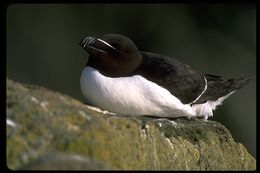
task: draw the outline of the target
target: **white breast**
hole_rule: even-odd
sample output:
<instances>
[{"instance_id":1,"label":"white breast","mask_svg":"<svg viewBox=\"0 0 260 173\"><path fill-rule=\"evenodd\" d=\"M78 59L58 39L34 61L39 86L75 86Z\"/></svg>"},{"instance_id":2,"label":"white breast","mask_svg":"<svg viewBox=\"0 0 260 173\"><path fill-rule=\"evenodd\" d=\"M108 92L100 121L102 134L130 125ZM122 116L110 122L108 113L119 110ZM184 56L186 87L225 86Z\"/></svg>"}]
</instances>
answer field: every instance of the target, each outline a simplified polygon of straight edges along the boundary
<instances>
[{"instance_id":1,"label":"white breast","mask_svg":"<svg viewBox=\"0 0 260 173\"><path fill-rule=\"evenodd\" d=\"M149 81L143 77L139 75L135 75L130 77L124 77L112 78L104 76L95 69L88 66L83 69L80 80L81 91L88 102L101 108L107 110L125 115L152 115L166 117L170 117L189 116L187 117L195 116L195 112L190 105L186 105L182 104L180 100L174 96L166 89L154 83Z\"/></svg>"}]
</instances>

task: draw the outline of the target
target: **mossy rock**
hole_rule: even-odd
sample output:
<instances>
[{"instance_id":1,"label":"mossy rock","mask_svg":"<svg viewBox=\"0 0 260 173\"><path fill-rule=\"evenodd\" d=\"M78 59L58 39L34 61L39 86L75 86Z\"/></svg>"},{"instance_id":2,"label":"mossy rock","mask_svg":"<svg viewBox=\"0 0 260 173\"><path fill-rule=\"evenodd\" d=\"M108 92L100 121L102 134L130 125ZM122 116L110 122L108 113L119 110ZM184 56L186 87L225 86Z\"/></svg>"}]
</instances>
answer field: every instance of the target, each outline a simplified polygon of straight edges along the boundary
<instances>
[{"instance_id":1,"label":"mossy rock","mask_svg":"<svg viewBox=\"0 0 260 173\"><path fill-rule=\"evenodd\" d=\"M82 103L63 94L51 91L41 87L17 83L11 80L7 79L7 98L6 102L7 110L7 167L12 170L27 169L111 169L117 170L119 169L128 170L256 170L256 161L247 151L243 145L234 141L230 133L224 126L217 122L213 121L206 121L199 119L191 119L179 118L172 121L167 119L149 118L150 117L119 116ZM84 159L79 160L74 159L79 157ZM55 167L56 163L62 163ZM59 153L58 156L54 153Z\"/></svg>"}]
</instances>

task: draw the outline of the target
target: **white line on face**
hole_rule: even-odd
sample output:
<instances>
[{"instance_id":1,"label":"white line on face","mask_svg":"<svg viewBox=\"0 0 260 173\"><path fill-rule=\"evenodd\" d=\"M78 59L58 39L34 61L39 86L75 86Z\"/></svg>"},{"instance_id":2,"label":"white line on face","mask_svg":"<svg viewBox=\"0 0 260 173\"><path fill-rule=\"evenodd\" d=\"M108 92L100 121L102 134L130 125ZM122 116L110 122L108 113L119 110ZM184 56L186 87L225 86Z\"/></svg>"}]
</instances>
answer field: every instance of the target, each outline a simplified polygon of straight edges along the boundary
<instances>
[{"instance_id":1,"label":"white line on face","mask_svg":"<svg viewBox=\"0 0 260 173\"><path fill-rule=\"evenodd\" d=\"M96 39L104 43L110 47L111 48L115 50L116 51L118 50L116 49L108 43L103 40L99 39Z\"/></svg>"}]
</instances>

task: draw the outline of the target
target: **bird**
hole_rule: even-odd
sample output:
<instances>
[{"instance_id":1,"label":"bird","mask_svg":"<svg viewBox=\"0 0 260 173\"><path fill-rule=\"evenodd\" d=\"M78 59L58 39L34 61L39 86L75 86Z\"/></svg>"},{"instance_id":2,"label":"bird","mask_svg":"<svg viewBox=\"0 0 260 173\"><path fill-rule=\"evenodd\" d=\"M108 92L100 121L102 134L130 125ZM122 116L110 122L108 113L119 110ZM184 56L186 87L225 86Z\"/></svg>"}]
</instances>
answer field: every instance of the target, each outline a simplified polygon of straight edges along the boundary
<instances>
[{"instance_id":1,"label":"bird","mask_svg":"<svg viewBox=\"0 0 260 173\"><path fill-rule=\"evenodd\" d=\"M122 115L138 116L147 115L157 117L172 118L185 117L189 118L194 117L199 117L206 120L213 115L213 110L232 94L239 89L246 85L253 76L248 76L235 79L224 79L220 76L202 73L183 63L171 57L155 53L140 51L131 39L119 34L106 34L100 37L86 36L81 40L80 45L89 55L87 62L82 71L80 77L80 85L81 91L87 102L100 108Z\"/></svg>"}]
</instances>

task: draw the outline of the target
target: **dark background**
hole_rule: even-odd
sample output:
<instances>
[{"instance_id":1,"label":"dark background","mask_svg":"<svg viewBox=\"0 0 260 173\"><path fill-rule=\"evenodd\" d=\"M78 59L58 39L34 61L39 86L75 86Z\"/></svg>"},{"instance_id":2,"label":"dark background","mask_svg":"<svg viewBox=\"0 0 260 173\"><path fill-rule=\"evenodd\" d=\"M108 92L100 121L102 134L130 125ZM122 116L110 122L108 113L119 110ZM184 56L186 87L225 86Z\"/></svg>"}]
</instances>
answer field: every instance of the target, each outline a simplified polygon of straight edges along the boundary
<instances>
[{"instance_id":1,"label":"dark background","mask_svg":"<svg viewBox=\"0 0 260 173\"><path fill-rule=\"evenodd\" d=\"M77 99L84 101L80 91L79 82L80 73L87 61L88 55L78 44L84 36L94 36L99 37L107 33L117 33L122 34L132 39L140 50L153 52L173 57L189 65L195 69L205 73L220 75L226 78L237 78L242 76L256 74L256 9L254 4L136 4L41 4L11 4L7 10L7 77L20 82L25 83L40 85L52 90L64 93ZM219 106L210 120L215 120L220 122L228 128L235 140L244 144L252 155L256 157L256 79L253 79L249 84L226 100L223 106Z\"/></svg>"}]
</instances>

